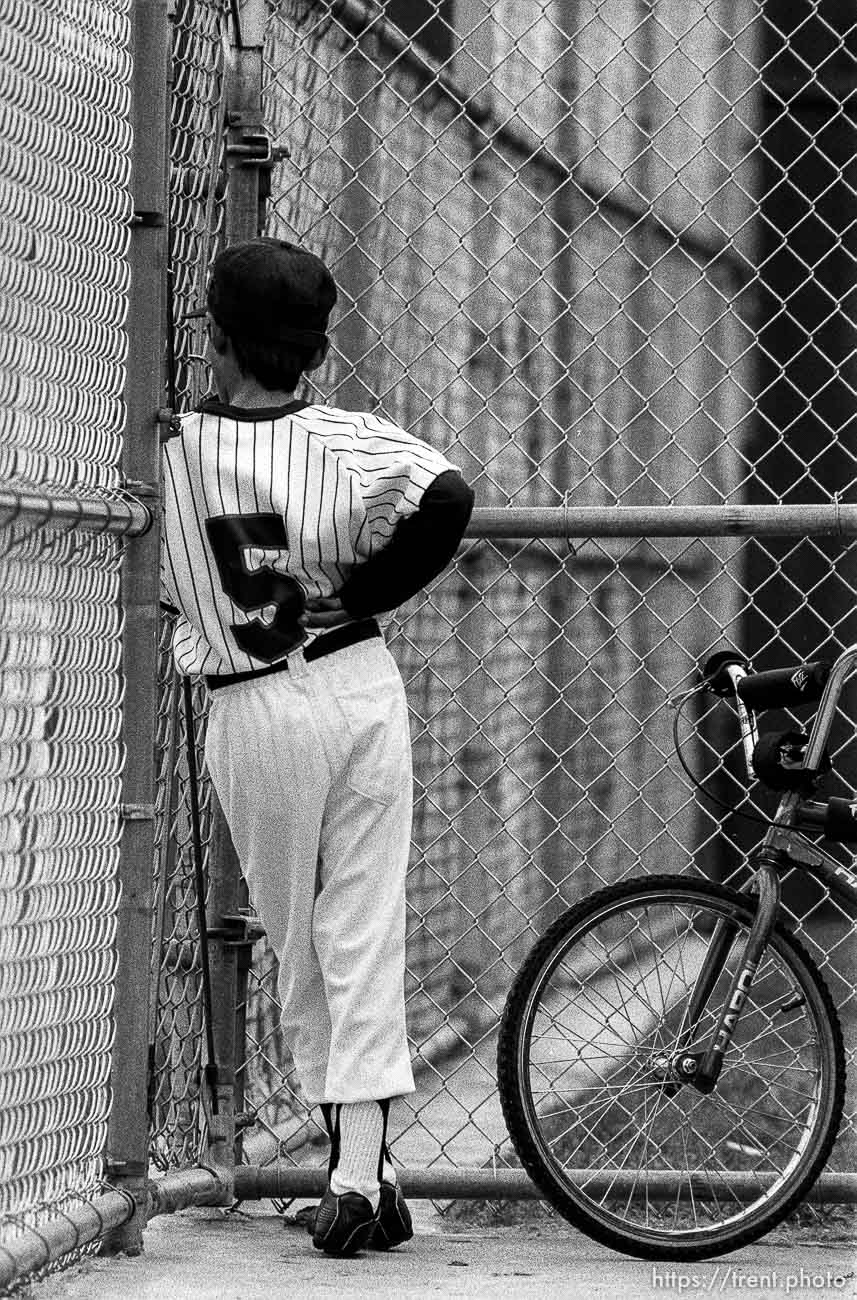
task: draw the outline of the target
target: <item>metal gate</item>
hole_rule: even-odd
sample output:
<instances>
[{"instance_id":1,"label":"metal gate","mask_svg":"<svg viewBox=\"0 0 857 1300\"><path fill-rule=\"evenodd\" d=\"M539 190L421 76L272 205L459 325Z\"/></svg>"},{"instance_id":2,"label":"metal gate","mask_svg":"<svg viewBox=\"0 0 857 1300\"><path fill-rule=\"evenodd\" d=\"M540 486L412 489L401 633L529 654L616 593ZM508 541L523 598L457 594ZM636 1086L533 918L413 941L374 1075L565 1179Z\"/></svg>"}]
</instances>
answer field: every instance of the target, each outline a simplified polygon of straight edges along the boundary
<instances>
[{"instance_id":1,"label":"metal gate","mask_svg":"<svg viewBox=\"0 0 857 1300\"><path fill-rule=\"evenodd\" d=\"M494 1032L511 975L530 944L559 910L600 883L650 869L699 870L725 880L740 872L753 831L696 804L672 761L670 698L688 684L705 653L727 640L745 647L760 667L827 652L854 636L855 563L848 541L800 510L799 536L732 535L705 522L713 506L823 505L854 500L855 264L857 241L849 214L855 191L857 27L846 8L715 0L692 3L417 3L290 0L245 11L244 45L255 46L263 96L257 126L270 131L266 232L301 240L328 260L342 292L331 357L314 385L331 404L377 409L449 453L477 489L477 506L565 512L566 526L541 537L535 513L519 535L480 537L477 523L451 574L399 613L390 644L405 674L412 713L417 796L409 895L408 1010L419 1092L398 1114L394 1152L409 1166L472 1168L509 1158L494 1082ZM244 1137L245 1159L318 1163L319 1130L302 1105L278 1028L275 962L257 950L246 1007L248 1048L238 1074L255 1123ZM843 951L852 926L823 899L794 887L787 903L805 923L852 1025L853 970ZM670 506L678 535L622 536L612 508ZM714 750L729 738L712 722L696 755L725 790L733 778ZM854 785L849 719L843 719L838 764L844 790ZM579 508L603 508L588 538Z\"/></svg>"}]
</instances>

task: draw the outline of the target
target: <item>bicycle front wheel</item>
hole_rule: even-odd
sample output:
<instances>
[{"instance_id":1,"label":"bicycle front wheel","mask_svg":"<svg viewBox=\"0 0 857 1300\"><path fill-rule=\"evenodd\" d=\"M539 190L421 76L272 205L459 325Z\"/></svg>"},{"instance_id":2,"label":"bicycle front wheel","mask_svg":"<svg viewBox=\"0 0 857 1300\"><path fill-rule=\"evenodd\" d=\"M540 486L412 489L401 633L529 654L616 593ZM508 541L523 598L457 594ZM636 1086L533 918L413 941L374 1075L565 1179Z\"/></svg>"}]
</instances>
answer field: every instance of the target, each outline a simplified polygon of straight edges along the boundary
<instances>
[{"instance_id":1,"label":"bicycle front wheel","mask_svg":"<svg viewBox=\"0 0 857 1300\"><path fill-rule=\"evenodd\" d=\"M714 1090L707 1095L675 1076L677 1059L707 1047L735 970L740 967L753 917L753 900L718 885L669 875L609 886L563 915L535 946L511 987L502 1019L498 1051L498 1081L506 1124L522 1163L544 1195L568 1220L602 1243L642 1258L693 1260L725 1253L759 1238L789 1213L815 1182L835 1139L843 1108L845 1072L842 1034L832 999L807 952L781 925L777 927L764 953ZM712 937L726 922L731 942L706 1005L691 1023L694 990Z\"/></svg>"}]
</instances>

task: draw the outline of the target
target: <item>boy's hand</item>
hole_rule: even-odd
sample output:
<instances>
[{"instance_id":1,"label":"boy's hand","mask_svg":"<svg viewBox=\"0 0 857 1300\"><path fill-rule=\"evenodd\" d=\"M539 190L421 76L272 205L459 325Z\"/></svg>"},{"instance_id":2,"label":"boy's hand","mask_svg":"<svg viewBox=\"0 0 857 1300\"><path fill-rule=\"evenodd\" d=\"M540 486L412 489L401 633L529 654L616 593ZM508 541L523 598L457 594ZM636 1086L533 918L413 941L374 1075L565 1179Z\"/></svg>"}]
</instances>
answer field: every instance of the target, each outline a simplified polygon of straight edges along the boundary
<instances>
[{"instance_id":1,"label":"boy's hand","mask_svg":"<svg viewBox=\"0 0 857 1300\"><path fill-rule=\"evenodd\" d=\"M328 630L352 621L350 616L345 610L340 599L336 596L326 598L312 598L307 600L304 611L299 620L302 626L308 629Z\"/></svg>"}]
</instances>

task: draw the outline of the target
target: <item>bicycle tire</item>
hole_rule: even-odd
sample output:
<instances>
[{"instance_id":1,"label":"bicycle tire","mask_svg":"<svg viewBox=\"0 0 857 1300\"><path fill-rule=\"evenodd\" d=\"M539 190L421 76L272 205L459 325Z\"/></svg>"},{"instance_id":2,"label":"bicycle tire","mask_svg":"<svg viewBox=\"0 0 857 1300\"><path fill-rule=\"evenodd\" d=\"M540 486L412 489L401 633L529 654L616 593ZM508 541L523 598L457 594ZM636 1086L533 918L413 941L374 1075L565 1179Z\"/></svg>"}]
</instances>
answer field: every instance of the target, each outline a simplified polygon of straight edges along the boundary
<instances>
[{"instance_id":1,"label":"bicycle tire","mask_svg":"<svg viewBox=\"0 0 857 1300\"><path fill-rule=\"evenodd\" d=\"M780 922L775 928L742 1011L716 1087L710 1095L664 1076L664 1062L672 1052L706 1044L752 918L753 901L721 885L674 876L654 876L605 888L563 914L534 946L510 987L501 1023L497 1059L499 1092L507 1128L524 1169L558 1212L592 1238L634 1257L692 1261L733 1251L765 1235L803 1199L825 1164L838 1131L844 1103L845 1061L841 1028L833 1001L810 955ZM728 961L691 1043L682 1032L682 998L687 999L704 950L705 935L725 916L738 924ZM540 1015L552 1031L544 1041L536 1025Z\"/></svg>"}]
</instances>

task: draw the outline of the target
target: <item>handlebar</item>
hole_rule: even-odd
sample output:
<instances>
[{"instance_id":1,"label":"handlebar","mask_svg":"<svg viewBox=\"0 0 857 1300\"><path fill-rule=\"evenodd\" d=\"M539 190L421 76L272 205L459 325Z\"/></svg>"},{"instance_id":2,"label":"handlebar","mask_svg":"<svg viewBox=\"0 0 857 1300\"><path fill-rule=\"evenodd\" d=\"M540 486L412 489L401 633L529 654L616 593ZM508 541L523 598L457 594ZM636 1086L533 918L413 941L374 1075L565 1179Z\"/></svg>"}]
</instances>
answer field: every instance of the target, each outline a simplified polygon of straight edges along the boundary
<instances>
[{"instance_id":1,"label":"handlebar","mask_svg":"<svg viewBox=\"0 0 857 1300\"><path fill-rule=\"evenodd\" d=\"M857 644L848 647L833 661L822 660L804 663L793 668L751 673L748 660L733 650L720 651L707 660L702 671L704 687L719 696L731 698L736 706L748 775L757 774L765 783L781 790L799 790L802 784L800 776L775 782L761 771L762 756L754 710L801 705L821 700L805 743L802 762L788 764L793 773L803 772L809 780L821 773L825 761L826 747L841 692L846 682L857 670ZM795 732L765 737L766 742L772 740L784 743L794 738ZM760 765L759 772L753 759L758 756ZM766 761L770 764L770 755L765 754Z\"/></svg>"}]
</instances>

